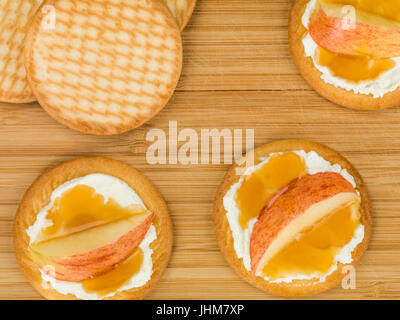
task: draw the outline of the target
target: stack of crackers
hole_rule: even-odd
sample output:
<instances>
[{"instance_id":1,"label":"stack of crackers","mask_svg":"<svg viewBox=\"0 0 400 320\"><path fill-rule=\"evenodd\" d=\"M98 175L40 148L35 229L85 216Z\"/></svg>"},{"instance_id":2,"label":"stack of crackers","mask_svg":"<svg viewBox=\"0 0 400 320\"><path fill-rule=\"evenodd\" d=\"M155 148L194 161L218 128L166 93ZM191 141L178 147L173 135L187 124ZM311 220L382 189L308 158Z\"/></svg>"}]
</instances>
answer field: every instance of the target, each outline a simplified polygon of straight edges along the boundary
<instances>
[{"instance_id":1,"label":"stack of crackers","mask_svg":"<svg viewBox=\"0 0 400 320\"><path fill-rule=\"evenodd\" d=\"M37 101L54 118L61 123L75 130L85 133L103 135L119 134L137 127L154 117L167 103L173 94L180 76L182 65L182 49L181 32L189 20L195 4L194 0L17 0L0 1L0 102L23 103Z\"/></svg>"}]
</instances>

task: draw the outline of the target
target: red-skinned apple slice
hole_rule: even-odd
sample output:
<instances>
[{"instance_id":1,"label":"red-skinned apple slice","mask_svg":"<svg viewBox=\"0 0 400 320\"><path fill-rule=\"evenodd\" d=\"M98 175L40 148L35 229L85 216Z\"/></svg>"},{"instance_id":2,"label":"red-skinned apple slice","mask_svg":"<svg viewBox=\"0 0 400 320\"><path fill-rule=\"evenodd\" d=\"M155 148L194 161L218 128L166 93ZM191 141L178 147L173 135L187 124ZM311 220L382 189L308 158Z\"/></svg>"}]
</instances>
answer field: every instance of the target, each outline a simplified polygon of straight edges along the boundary
<instances>
[{"instance_id":1,"label":"red-skinned apple slice","mask_svg":"<svg viewBox=\"0 0 400 320\"><path fill-rule=\"evenodd\" d=\"M351 15L344 5L325 3L318 1L316 7L311 15L308 27L310 35L318 45L334 53L350 55L366 55L378 58L387 58L400 56L400 23L359 10L355 9L355 17Z\"/></svg>"},{"instance_id":2,"label":"red-skinned apple slice","mask_svg":"<svg viewBox=\"0 0 400 320\"><path fill-rule=\"evenodd\" d=\"M338 209L346 206L358 200L358 196L350 183L339 174L332 172L326 172L312 175L308 174L292 182L286 186L278 196L271 200L263 210L253 229L250 244L251 269L253 274L257 275L271 258L287 245L293 241L295 237L308 227L319 221L326 216Z\"/></svg>"},{"instance_id":3,"label":"red-skinned apple slice","mask_svg":"<svg viewBox=\"0 0 400 320\"><path fill-rule=\"evenodd\" d=\"M150 226L154 216L153 212L146 212L145 214L137 215L132 217L89 229L66 236L33 244L31 247L37 262L43 267L48 266L54 267L54 269L48 267L43 269L45 272L59 280L72 281L81 281L100 274L104 273L109 270L115 265L127 258L135 248L139 246L146 234Z\"/></svg>"}]
</instances>

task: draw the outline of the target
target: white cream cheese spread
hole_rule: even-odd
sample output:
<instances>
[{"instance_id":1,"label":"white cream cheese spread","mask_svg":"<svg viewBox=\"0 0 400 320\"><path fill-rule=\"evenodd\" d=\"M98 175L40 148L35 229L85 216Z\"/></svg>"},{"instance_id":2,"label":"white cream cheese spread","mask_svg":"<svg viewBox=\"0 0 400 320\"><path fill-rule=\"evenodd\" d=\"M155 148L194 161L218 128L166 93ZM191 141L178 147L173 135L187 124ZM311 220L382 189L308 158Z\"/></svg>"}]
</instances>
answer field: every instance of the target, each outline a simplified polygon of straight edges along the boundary
<instances>
[{"instance_id":1,"label":"white cream cheese spread","mask_svg":"<svg viewBox=\"0 0 400 320\"><path fill-rule=\"evenodd\" d=\"M79 185L83 185L91 187L99 194L104 197L105 204L111 197L120 206L125 207L136 204L146 208L138 194L123 181L115 177L104 174L92 174L71 180L61 185L54 190L51 196L49 204L41 210L37 216L35 223L26 230L31 243L35 242L43 228L53 225L51 221L47 219L48 212L53 206L56 199L61 196L66 191ZM99 297L96 293L87 293L80 282L70 282L57 280L47 275L41 270L43 285L49 285L55 290L64 295L71 294L75 295L77 298L85 300L94 300L109 297L114 295L119 291L123 291L142 286L150 280L153 270L152 255L153 251L149 245L158 237L154 225L151 225L139 247L143 252L143 262L139 271L130 278L127 283L114 292L108 294L103 297Z\"/></svg>"},{"instance_id":2,"label":"white cream cheese spread","mask_svg":"<svg viewBox=\"0 0 400 320\"><path fill-rule=\"evenodd\" d=\"M236 194L243 182L246 175L250 175L267 164L271 157L277 154L284 154L282 153L273 153L266 157L260 158L261 162L254 166L248 167L238 181L232 185L223 198L223 204L229 224L231 229L234 242L234 247L237 257L242 260L245 268L250 271L251 262L250 255L250 241L253 227L259 218L254 218L249 221L247 228L243 230L239 222L240 211L236 203ZM364 226L360 225L355 231L353 238L346 245L342 247L340 251L334 258L335 263L331 267L327 273L322 276L310 275L304 275L300 274L295 276L282 278L271 281L276 283L285 282L290 282L295 280L319 278L319 282L324 282L327 276L337 270L338 263L347 264L352 262L352 252L364 238ZM314 174L322 172L335 172L341 175L356 189L356 184L353 176L347 170L342 168L339 164L332 164L313 151L307 152L303 150L291 151L304 159L308 174ZM268 281L268 276L263 278Z\"/></svg>"},{"instance_id":3,"label":"white cream cheese spread","mask_svg":"<svg viewBox=\"0 0 400 320\"><path fill-rule=\"evenodd\" d=\"M331 71L326 67L319 64L316 60L315 54L318 46L309 34L307 33L303 40L303 44L306 56L311 57L314 65L321 73L321 80L338 88L342 88L348 91L352 91L357 94L363 94L367 95L371 94L375 98L381 98L388 93L396 90L400 85L400 57L395 57L391 59L396 63L394 67L383 73L377 78L373 80L362 81L358 83L354 83L333 75ZM304 13L302 17L302 23L308 31L309 19L317 3L317 0L311 0L307 5Z\"/></svg>"}]
</instances>

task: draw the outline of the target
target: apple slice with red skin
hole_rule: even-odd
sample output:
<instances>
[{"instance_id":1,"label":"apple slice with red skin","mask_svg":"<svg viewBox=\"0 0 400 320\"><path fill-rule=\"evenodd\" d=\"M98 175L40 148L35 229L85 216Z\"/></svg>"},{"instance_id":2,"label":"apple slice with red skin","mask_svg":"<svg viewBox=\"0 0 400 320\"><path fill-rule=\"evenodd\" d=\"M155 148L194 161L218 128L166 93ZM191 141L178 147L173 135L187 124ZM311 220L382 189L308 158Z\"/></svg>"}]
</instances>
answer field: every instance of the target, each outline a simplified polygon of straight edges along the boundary
<instances>
[{"instance_id":1,"label":"apple slice with red skin","mask_svg":"<svg viewBox=\"0 0 400 320\"><path fill-rule=\"evenodd\" d=\"M317 2L317 6L311 14L308 27L309 33L313 40L321 47L334 53L348 55L365 55L377 58L387 58L400 56L400 23L359 10L355 9L355 15L349 14L344 5Z\"/></svg>"},{"instance_id":2,"label":"apple slice with red skin","mask_svg":"<svg viewBox=\"0 0 400 320\"><path fill-rule=\"evenodd\" d=\"M250 247L251 269L254 275L258 275L259 273L270 259L287 245L291 243L303 230L312 225L331 213L352 203L359 198L353 186L344 178L340 174L332 172L325 172L312 175L308 174L298 179L293 181L283 188L278 195L271 200L263 210L254 226L251 236Z\"/></svg>"},{"instance_id":3,"label":"apple slice with red skin","mask_svg":"<svg viewBox=\"0 0 400 320\"><path fill-rule=\"evenodd\" d=\"M75 282L84 280L99 275L108 271L125 259L138 247L144 238L152 222L154 215L151 211L144 214L136 215L128 218L89 229L66 236L33 244L31 246L34 258L47 274L59 280L71 281Z\"/></svg>"}]
</instances>

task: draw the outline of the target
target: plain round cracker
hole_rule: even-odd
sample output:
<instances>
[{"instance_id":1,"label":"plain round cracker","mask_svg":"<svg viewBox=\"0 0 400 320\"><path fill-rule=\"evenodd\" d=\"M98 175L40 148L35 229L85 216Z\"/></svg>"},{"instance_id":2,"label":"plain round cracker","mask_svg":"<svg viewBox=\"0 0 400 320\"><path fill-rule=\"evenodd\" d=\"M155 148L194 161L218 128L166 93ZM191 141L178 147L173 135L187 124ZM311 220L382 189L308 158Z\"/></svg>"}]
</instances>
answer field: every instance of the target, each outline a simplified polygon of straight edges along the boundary
<instances>
[{"instance_id":1,"label":"plain round cracker","mask_svg":"<svg viewBox=\"0 0 400 320\"><path fill-rule=\"evenodd\" d=\"M49 203L51 195L56 188L64 183L73 179L95 173L100 173L110 175L120 179L127 183L139 196L147 208L154 213L153 223L157 233L157 239L150 244L150 248L154 251L152 255L153 271L151 278L144 286L116 293L115 295L105 299L116 300L124 300L143 299L160 279L168 263L171 253L173 240L172 225L166 204L161 195L151 182L137 170L122 162L104 157L82 157L63 162L52 168L45 171L42 175L38 177L26 192L18 208L14 221L14 248L17 260L21 270L33 287L44 297L48 299L77 300L73 294L64 295L50 287L48 288L42 286L42 278L38 267L32 259L29 253L29 238L26 231L29 226L33 225L40 210Z\"/></svg>"},{"instance_id":2,"label":"plain round cracker","mask_svg":"<svg viewBox=\"0 0 400 320\"><path fill-rule=\"evenodd\" d=\"M232 234L223 204L223 198L232 185L238 181L241 176L236 174L236 169L240 167L245 168L245 162L241 165L234 164L226 174L217 191L213 211L213 219L214 229L218 245L226 260L232 269L243 279L252 285L270 294L285 297L292 297L309 295L319 293L334 287L342 280L345 275L341 273L343 265L339 263L337 271L328 276L325 282L315 284L310 280L296 280L290 283L271 283L260 277L255 276L244 267L242 260L237 257L234 247ZM365 233L363 241L356 248L352 253L353 261L350 265L356 266L366 250L370 239L372 224L371 205L367 189L360 175L350 162L337 152L323 145L313 142L301 140L283 140L270 143L253 150L255 165L260 162L259 158L264 157L272 153L281 152L288 152L296 150L314 151L328 161L334 164L338 164L349 172L354 177L361 199L361 221L365 228ZM252 156L249 153L247 157Z\"/></svg>"},{"instance_id":3,"label":"plain round cracker","mask_svg":"<svg viewBox=\"0 0 400 320\"><path fill-rule=\"evenodd\" d=\"M315 66L311 57L306 56L302 41L308 31L303 25L301 20L307 4L310 0L294 0L291 8L289 20L289 40L290 50L294 61L299 71L303 77L314 90L327 99L337 104L351 109L362 110L375 110L388 108L400 105L400 88L397 88L395 91L386 93L382 98L374 98L373 95L357 94L352 91L348 91L342 88L338 88L325 82L321 77L321 72Z\"/></svg>"},{"instance_id":4,"label":"plain round cracker","mask_svg":"<svg viewBox=\"0 0 400 320\"><path fill-rule=\"evenodd\" d=\"M176 21L181 31L183 30L189 21L191 17L194 10L196 4L196 0L163 0L175 18Z\"/></svg>"},{"instance_id":5,"label":"plain round cracker","mask_svg":"<svg viewBox=\"0 0 400 320\"><path fill-rule=\"evenodd\" d=\"M43 0L8 0L0 2L0 101L4 102L19 103L26 103L35 101L36 99L27 80L24 63L24 45L28 30L35 14Z\"/></svg>"},{"instance_id":6,"label":"plain round cracker","mask_svg":"<svg viewBox=\"0 0 400 320\"><path fill-rule=\"evenodd\" d=\"M55 24L50 24L51 16L40 11L34 20L27 39L25 53L25 63L29 81L36 97L43 108L54 118L61 123L80 132L101 135L109 135L122 133L137 127L154 117L167 103L175 90L182 69L182 46L180 32L173 17L164 4L158 0L49 0L43 3L54 10Z\"/></svg>"}]
</instances>

